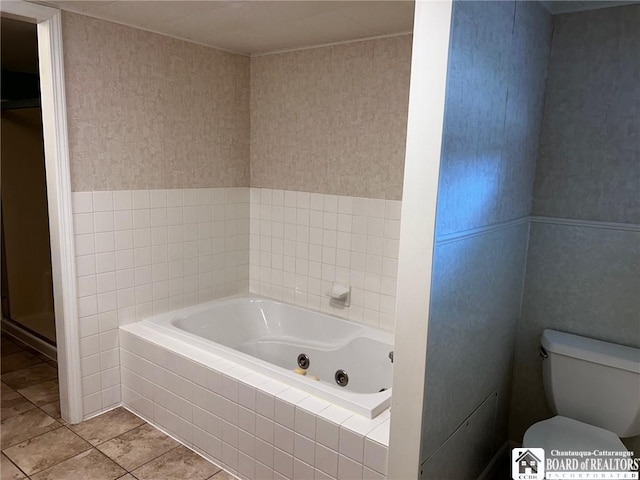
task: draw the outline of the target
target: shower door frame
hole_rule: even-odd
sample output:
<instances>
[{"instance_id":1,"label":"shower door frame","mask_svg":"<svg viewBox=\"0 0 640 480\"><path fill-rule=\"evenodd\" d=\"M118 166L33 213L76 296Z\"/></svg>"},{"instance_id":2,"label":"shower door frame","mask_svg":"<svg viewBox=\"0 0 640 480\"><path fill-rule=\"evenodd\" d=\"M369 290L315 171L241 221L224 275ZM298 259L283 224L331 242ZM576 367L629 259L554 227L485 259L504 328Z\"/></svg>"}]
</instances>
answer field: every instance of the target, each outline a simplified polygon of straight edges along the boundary
<instances>
[{"instance_id":1,"label":"shower door frame","mask_svg":"<svg viewBox=\"0 0 640 480\"><path fill-rule=\"evenodd\" d=\"M61 10L18 0L0 2L0 12L10 17L37 25L41 102L48 204L56 334L60 403L62 418L69 423L79 423L83 418L80 360L80 347L77 308L75 255L68 143L61 18Z\"/></svg>"}]
</instances>

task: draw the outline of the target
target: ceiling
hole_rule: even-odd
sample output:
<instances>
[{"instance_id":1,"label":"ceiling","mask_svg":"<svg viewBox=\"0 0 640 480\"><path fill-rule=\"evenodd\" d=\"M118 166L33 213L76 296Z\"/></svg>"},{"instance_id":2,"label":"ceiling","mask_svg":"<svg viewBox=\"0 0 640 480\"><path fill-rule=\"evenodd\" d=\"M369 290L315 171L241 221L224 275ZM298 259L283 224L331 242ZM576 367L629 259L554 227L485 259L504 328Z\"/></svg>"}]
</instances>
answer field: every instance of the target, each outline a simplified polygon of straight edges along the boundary
<instances>
[{"instance_id":1,"label":"ceiling","mask_svg":"<svg viewBox=\"0 0 640 480\"><path fill-rule=\"evenodd\" d=\"M540 1L547 9L551 14L558 14L589 10L614 7L639 3L638 1L608 1L586 0L552 0L548 1Z\"/></svg>"},{"instance_id":2,"label":"ceiling","mask_svg":"<svg viewBox=\"0 0 640 480\"><path fill-rule=\"evenodd\" d=\"M414 1L398 0L224 0L167 0L163 1L141 0L31 0L63 9L226 50L247 55L256 55L361 39L411 32L413 28ZM541 0L550 13L556 14L631 4L639 1L557 0Z\"/></svg>"},{"instance_id":3,"label":"ceiling","mask_svg":"<svg viewBox=\"0 0 640 480\"><path fill-rule=\"evenodd\" d=\"M272 52L409 32L413 29L414 2L397 0L385 1L329 1L253 1L247 0L225 1L103 1L50 0L38 2L64 9L227 50L248 55L258 55Z\"/></svg>"}]
</instances>

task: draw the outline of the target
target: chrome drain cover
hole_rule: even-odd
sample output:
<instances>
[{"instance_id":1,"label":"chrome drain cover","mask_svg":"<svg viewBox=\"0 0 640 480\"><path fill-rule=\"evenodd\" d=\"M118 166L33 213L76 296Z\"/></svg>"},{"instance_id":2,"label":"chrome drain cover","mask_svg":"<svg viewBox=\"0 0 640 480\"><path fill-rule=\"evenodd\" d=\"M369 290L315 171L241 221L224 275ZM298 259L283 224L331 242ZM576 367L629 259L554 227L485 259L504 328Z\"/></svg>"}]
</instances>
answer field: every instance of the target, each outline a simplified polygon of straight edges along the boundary
<instances>
[{"instance_id":1,"label":"chrome drain cover","mask_svg":"<svg viewBox=\"0 0 640 480\"><path fill-rule=\"evenodd\" d=\"M336 371L335 376L335 380L338 385L343 387L347 385L349 381L348 373L344 370L341 369Z\"/></svg>"},{"instance_id":2,"label":"chrome drain cover","mask_svg":"<svg viewBox=\"0 0 640 480\"><path fill-rule=\"evenodd\" d=\"M309 356L303 353L302 353L298 356L297 360L298 366L303 369L308 369L310 362Z\"/></svg>"}]
</instances>

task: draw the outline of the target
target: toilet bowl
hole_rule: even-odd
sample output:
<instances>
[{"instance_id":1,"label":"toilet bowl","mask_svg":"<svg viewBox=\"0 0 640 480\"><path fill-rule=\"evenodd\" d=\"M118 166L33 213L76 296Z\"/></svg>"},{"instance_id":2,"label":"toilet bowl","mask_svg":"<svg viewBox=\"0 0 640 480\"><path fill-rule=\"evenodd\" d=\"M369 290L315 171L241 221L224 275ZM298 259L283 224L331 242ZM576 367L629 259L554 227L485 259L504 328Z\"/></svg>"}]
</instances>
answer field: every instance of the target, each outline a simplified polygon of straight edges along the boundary
<instances>
[{"instance_id":1,"label":"toilet bowl","mask_svg":"<svg viewBox=\"0 0 640 480\"><path fill-rule=\"evenodd\" d=\"M562 416L556 416L539 422L530 427L525 434L523 441L523 446L541 448L548 452L555 450L562 451L600 451L623 452L627 451L625 446L617 435L610 431Z\"/></svg>"},{"instance_id":2,"label":"toilet bowl","mask_svg":"<svg viewBox=\"0 0 640 480\"><path fill-rule=\"evenodd\" d=\"M548 403L556 416L539 422L529 427L524 436L523 447L544 448L546 453L553 450L566 451L592 451L628 452L620 439L640 435L640 349L629 347L552 330L544 330L541 340L540 354L543 359L543 371L544 387Z\"/></svg>"}]
</instances>

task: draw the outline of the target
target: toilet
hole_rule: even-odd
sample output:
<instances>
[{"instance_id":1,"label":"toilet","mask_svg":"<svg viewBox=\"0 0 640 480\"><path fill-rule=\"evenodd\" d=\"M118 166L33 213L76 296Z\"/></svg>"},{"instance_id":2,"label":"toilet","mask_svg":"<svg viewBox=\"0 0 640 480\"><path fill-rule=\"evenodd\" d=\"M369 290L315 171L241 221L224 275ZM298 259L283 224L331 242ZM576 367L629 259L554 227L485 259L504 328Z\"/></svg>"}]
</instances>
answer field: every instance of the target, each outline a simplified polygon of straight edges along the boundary
<instances>
[{"instance_id":1,"label":"toilet","mask_svg":"<svg viewBox=\"0 0 640 480\"><path fill-rule=\"evenodd\" d=\"M626 448L620 439L640 435L640 349L633 348L547 329L542 334L540 352L543 359L543 373L544 387L548 403L556 416L539 422L529 427L524 436L523 447L544 448L547 453L553 450L574 451L606 450L616 452L627 452Z\"/></svg>"}]
</instances>

